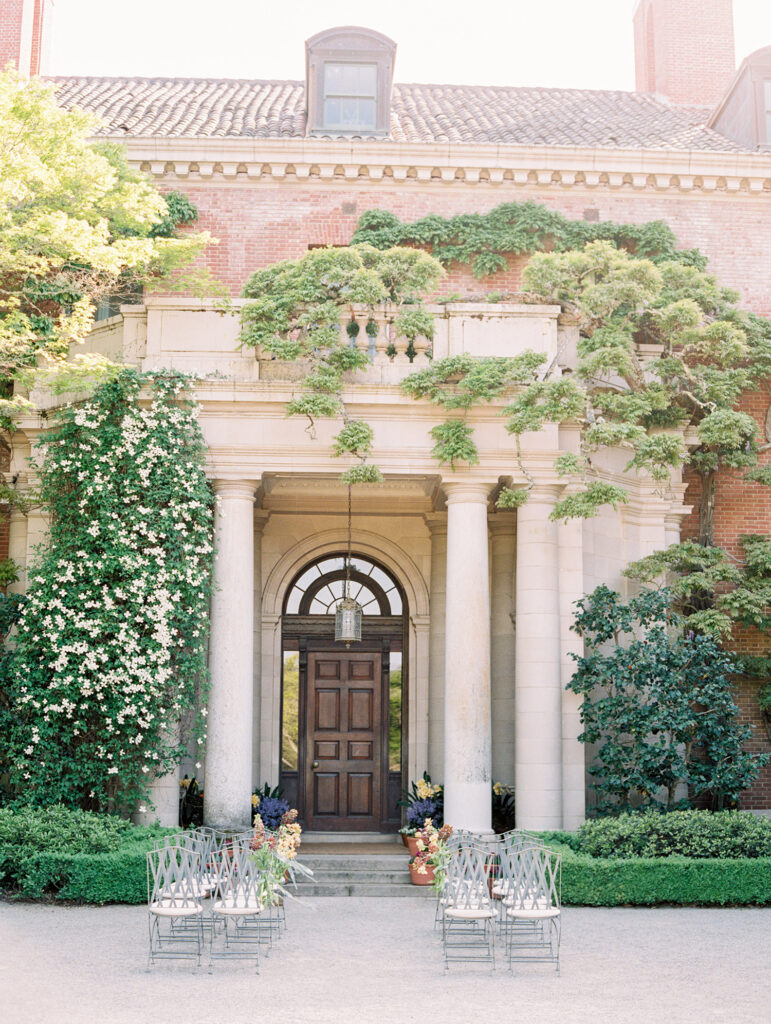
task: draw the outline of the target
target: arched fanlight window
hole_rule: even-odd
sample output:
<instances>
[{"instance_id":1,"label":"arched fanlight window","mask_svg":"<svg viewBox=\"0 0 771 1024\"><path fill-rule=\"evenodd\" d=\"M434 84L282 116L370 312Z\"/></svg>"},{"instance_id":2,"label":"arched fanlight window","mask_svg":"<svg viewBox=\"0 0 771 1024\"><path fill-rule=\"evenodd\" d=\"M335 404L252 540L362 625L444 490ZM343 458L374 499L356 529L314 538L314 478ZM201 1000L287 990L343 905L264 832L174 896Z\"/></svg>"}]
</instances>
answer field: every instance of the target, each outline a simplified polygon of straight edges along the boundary
<instances>
[{"instance_id":1,"label":"arched fanlight window","mask_svg":"<svg viewBox=\"0 0 771 1024\"><path fill-rule=\"evenodd\" d=\"M285 614L314 615L334 615L336 606L343 597L345 578L345 555L325 557L304 570L291 586L285 602ZM364 615L397 616L403 614L403 602L397 584L384 570L368 559L353 554L351 563L349 594L362 608Z\"/></svg>"}]
</instances>

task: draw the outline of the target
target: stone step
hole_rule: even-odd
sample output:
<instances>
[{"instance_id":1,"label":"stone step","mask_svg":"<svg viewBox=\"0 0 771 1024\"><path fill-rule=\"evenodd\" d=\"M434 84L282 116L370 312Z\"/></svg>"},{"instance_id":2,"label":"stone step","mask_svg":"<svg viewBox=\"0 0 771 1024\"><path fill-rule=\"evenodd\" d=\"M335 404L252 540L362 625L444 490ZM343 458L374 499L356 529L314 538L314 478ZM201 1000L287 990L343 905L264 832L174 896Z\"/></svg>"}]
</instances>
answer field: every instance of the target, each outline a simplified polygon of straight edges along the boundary
<instances>
[{"instance_id":1,"label":"stone step","mask_svg":"<svg viewBox=\"0 0 771 1024\"><path fill-rule=\"evenodd\" d=\"M323 883L298 885L296 894L299 898L314 897L410 897L424 899L435 895L432 889L427 886L415 886L410 883L393 883L379 884L375 882L369 883L343 883L330 885Z\"/></svg>"},{"instance_id":2,"label":"stone step","mask_svg":"<svg viewBox=\"0 0 771 1024\"><path fill-rule=\"evenodd\" d=\"M344 854L337 849L333 853L327 854L316 851L304 854L300 850L299 863L313 871L313 878L297 874L296 891L298 897L410 897L423 899L433 896L433 890L428 886L415 886L411 884L408 866L409 857L405 849L400 849L390 854L375 853L369 854L360 853Z\"/></svg>"},{"instance_id":3,"label":"stone step","mask_svg":"<svg viewBox=\"0 0 771 1024\"><path fill-rule=\"evenodd\" d=\"M399 856L337 856L311 855L303 856L301 850L298 859L300 863L314 871L334 871L345 870L365 873L373 876L384 872L407 871L409 858L405 855Z\"/></svg>"},{"instance_id":4,"label":"stone step","mask_svg":"<svg viewBox=\"0 0 771 1024\"><path fill-rule=\"evenodd\" d=\"M313 879L298 874L297 881L298 886L312 886L316 884L335 884L348 883L367 884L371 883L378 884L409 884L410 878L409 872L405 870L385 873L381 872L376 873L341 870L333 871L314 870Z\"/></svg>"}]
</instances>

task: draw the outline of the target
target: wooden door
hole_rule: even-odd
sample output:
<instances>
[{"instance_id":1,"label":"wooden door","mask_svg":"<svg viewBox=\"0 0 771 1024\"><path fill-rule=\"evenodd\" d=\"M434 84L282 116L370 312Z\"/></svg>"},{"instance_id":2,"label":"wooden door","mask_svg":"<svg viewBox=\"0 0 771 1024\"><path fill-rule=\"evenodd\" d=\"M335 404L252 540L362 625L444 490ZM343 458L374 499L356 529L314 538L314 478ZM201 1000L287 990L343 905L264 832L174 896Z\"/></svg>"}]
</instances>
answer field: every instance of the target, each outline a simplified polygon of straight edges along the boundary
<instances>
[{"instance_id":1,"label":"wooden door","mask_svg":"<svg viewBox=\"0 0 771 1024\"><path fill-rule=\"evenodd\" d=\"M310 830L363 831L379 831L384 785L383 744L383 689L381 653L328 651L308 653L307 668L305 779L305 827Z\"/></svg>"}]
</instances>

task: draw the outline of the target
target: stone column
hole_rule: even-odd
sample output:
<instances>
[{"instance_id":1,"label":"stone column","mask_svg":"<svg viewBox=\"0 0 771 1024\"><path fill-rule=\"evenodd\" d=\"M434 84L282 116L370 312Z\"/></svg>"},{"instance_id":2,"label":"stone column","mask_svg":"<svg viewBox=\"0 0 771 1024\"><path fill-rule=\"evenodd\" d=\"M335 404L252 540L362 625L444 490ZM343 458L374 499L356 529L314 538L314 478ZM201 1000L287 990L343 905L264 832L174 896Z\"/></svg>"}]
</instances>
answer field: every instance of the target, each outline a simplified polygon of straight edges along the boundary
<instances>
[{"instance_id":1,"label":"stone column","mask_svg":"<svg viewBox=\"0 0 771 1024\"><path fill-rule=\"evenodd\" d=\"M576 610L575 603L583 596L583 520L572 520L558 523L561 637L562 729L562 828L573 831L584 822L586 782L585 761L585 745L577 739L583 729L580 718L581 696L565 689L577 666L571 654L582 655L584 651L582 638L571 630Z\"/></svg>"},{"instance_id":2,"label":"stone column","mask_svg":"<svg viewBox=\"0 0 771 1024\"><path fill-rule=\"evenodd\" d=\"M515 741L516 767L516 818L518 827L532 830L560 828L562 819L560 601L557 524L548 519L561 488L554 486L535 486L517 515L516 609L516 718Z\"/></svg>"},{"instance_id":3,"label":"stone column","mask_svg":"<svg viewBox=\"0 0 771 1024\"><path fill-rule=\"evenodd\" d=\"M491 704L490 681L490 610L487 509L490 486L472 481L447 481L443 486L447 496L448 516L446 592L444 759L445 820L454 826L476 831L491 831Z\"/></svg>"},{"instance_id":4,"label":"stone column","mask_svg":"<svg viewBox=\"0 0 771 1024\"><path fill-rule=\"evenodd\" d=\"M491 539L491 684L492 706L492 771L494 780L513 786L515 775L514 731L515 725L515 665L516 651L513 619L514 603L514 572L516 537L516 519L513 513L498 512L489 519Z\"/></svg>"},{"instance_id":5,"label":"stone column","mask_svg":"<svg viewBox=\"0 0 771 1024\"><path fill-rule=\"evenodd\" d=\"M214 487L217 497L214 590L211 608L210 661L211 684L207 722L205 789L205 822L218 828L244 827L250 823L253 733L254 531L253 511L256 481L215 480Z\"/></svg>"},{"instance_id":6,"label":"stone column","mask_svg":"<svg viewBox=\"0 0 771 1024\"><path fill-rule=\"evenodd\" d=\"M443 513L430 513L424 517L431 536L430 614L429 637L429 705L428 734L428 757L427 770L434 781L442 781L444 772L444 692L447 546L447 515ZM423 768L418 764L418 773L422 774Z\"/></svg>"}]
</instances>

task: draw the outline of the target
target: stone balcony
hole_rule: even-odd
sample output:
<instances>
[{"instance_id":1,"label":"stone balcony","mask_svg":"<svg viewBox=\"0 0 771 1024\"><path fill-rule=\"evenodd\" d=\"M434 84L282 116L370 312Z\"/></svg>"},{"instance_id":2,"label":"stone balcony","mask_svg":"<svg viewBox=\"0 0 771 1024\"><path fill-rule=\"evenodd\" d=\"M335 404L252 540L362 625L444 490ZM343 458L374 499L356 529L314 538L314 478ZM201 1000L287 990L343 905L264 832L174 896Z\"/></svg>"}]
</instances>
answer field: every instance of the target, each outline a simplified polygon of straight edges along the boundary
<instances>
[{"instance_id":1,"label":"stone balcony","mask_svg":"<svg viewBox=\"0 0 771 1024\"><path fill-rule=\"evenodd\" d=\"M355 375L357 383L372 385L394 385L433 359L466 353L477 357L514 356L526 350L542 352L550 362L559 354L559 362L569 364L575 329L561 321L559 306L550 305L504 303L498 304L460 302L427 306L436 321L433 342L418 338L411 351L407 338L399 336L393 323L398 310L386 304L373 309L353 306L341 329L343 341L366 352L371 366ZM185 298L151 298L142 306L122 306L120 315L98 323L79 352L95 352L148 370L165 366L199 376L242 382L287 382L301 380L306 366L274 359L267 353L239 347L239 313L246 300L235 300L227 313L216 309L211 302ZM349 322L356 322L359 331L350 331Z\"/></svg>"}]
</instances>

